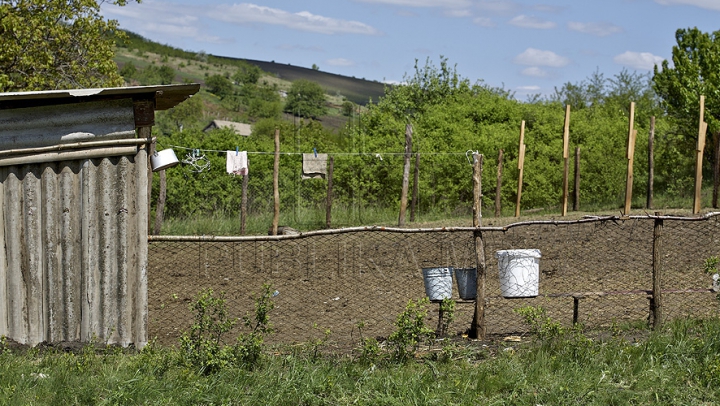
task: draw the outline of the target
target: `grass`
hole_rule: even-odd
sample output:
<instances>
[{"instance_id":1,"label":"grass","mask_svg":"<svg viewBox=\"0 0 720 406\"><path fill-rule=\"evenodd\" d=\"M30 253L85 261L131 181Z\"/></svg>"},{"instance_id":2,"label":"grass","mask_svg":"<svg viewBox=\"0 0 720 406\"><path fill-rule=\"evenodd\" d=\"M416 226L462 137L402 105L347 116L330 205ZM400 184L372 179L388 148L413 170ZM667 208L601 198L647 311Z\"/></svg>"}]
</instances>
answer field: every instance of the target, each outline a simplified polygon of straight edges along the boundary
<instances>
[{"instance_id":1,"label":"grass","mask_svg":"<svg viewBox=\"0 0 720 406\"><path fill-rule=\"evenodd\" d=\"M113 349L94 351L89 347L77 354L49 351L3 352L0 356L0 404L245 404L334 405L357 404L388 405L426 404L551 405L702 404L717 404L720 400L720 319L706 320L679 320L639 341L616 336L600 340L575 332L548 338L544 341L530 340L520 343L458 341L439 352L427 352L407 362L362 360L351 356L316 356L305 350L270 349L255 369L227 368L211 375L204 375L178 362L177 350L150 346L141 352L128 354Z\"/></svg>"}]
</instances>

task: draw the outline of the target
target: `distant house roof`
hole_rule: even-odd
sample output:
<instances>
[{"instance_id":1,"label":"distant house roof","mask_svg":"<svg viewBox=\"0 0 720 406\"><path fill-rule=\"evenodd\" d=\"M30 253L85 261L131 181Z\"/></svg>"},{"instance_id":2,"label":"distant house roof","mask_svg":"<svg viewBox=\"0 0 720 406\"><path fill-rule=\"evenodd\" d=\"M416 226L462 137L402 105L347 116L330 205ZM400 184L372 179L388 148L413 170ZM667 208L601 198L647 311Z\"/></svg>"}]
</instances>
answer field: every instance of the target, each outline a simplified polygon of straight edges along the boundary
<instances>
[{"instance_id":1,"label":"distant house roof","mask_svg":"<svg viewBox=\"0 0 720 406\"><path fill-rule=\"evenodd\" d=\"M230 121L218 120L214 120L206 126L202 131L208 131L213 129L217 129L228 128L233 129L238 135L247 136L251 135L252 129L250 124L241 123Z\"/></svg>"}]
</instances>

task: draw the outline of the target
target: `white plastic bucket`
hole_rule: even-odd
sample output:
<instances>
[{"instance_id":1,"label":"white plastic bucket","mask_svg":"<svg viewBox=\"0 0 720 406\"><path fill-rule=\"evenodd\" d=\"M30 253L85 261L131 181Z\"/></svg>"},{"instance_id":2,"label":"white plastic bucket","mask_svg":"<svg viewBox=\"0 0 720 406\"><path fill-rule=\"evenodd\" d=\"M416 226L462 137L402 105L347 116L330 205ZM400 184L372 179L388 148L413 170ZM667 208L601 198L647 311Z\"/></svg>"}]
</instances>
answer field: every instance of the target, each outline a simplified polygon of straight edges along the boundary
<instances>
[{"instance_id":1,"label":"white plastic bucket","mask_svg":"<svg viewBox=\"0 0 720 406\"><path fill-rule=\"evenodd\" d=\"M433 268L422 268L425 290L426 294L431 301L439 301L444 299L448 299L452 297L452 277L453 267L435 267Z\"/></svg>"},{"instance_id":2,"label":"white plastic bucket","mask_svg":"<svg viewBox=\"0 0 720 406\"><path fill-rule=\"evenodd\" d=\"M465 300L475 300L477 296L477 273L476 268L455 268L454 270L456 282L460 299Z\"/></svg>"},{"instance_id":3,"label":"white plastic bucket","mask_svg":"<svg viewBox=\"0 0 720 406\"><path fill-rule=\"evenodd\" d=\"M496 252L496 257L498 261L501 295L506 298L527 298L539 296L539 261L541 254L539 250L535 249L519 249L517 250L502 250Z\"/></svg>"}]
</instances>

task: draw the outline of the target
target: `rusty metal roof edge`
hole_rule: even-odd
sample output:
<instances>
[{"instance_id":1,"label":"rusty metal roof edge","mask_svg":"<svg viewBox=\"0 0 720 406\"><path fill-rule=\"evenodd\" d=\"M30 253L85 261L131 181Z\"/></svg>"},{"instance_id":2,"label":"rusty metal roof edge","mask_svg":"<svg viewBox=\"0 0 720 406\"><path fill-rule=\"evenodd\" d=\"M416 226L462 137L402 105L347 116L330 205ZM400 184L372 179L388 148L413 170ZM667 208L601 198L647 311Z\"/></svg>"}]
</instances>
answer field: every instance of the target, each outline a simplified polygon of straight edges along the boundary
<instances>
[{"instance_id":1,"label":"rusty metal roof edge","mask_svg":"<svg viewBox=\"0 0 720 406\"><path fill-rule=\"evenodd\" d=\"M191 84L181 84L146 86L139 86L108 88L94 88L39 91L17 92L0 93L0 103L13 101L16 102L35 100L42 100L80 98L117 98L118 96L153 95L160 106L167 106L169 103L162 103L165 99L176 100L178 96L183 96L187 97L198 92L201 84L193 83Z\"/></svg>"}]
</instances>

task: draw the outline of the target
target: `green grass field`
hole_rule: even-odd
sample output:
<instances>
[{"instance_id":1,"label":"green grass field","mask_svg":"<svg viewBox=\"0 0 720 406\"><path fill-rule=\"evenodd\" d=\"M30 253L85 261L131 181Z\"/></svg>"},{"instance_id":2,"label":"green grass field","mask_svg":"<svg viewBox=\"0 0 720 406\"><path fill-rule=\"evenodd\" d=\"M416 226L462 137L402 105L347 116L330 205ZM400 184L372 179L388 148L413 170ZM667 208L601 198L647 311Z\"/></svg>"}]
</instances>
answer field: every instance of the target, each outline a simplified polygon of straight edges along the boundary
<instances>
[{"instance_id":1,"label":"green grass field","mask_svg":"<svg viewBox=\"0 0 720 406\"><path fill-rule=\"evenodd\" d=\"M228 367L212 374L201 374L198 370L183 364L176 349L148 347L137 354L110 349L93 351L88 348L76 354L54 350L4 351L0 356L0 405L87 404L139 404L348 405L352 404L373 405L460 405L477 404L500 405L572 405L685 404L710 405L720 403L720 319L677 321L656 333L645 331L617 331L595 338L576 332L568 332L539 340L524 337L521 342L499 342L485 345L467 340L444 345L435 351L419 351L415 358L402 362L385 358L365 359L358 356L317 355L311 343L303 347L266 349L259 363L252 368Z\"/></svg>"}]
</instances>

